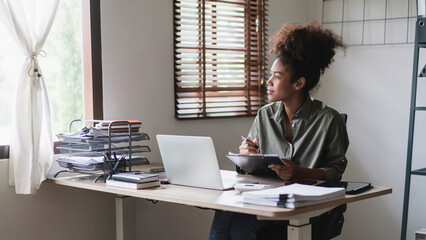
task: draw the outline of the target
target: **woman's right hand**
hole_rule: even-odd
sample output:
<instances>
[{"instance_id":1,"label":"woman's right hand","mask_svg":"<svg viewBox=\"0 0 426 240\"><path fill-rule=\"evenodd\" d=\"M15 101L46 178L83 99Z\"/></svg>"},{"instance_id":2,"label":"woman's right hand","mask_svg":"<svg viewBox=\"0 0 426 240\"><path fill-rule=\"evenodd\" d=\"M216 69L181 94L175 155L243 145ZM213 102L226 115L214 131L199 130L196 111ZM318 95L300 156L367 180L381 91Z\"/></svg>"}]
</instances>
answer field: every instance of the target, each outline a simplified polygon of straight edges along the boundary
<instances>
[{"instance_id":1,"label":"woman's right hand","mask_svg":"<svg viewBox=\"0 0 426 240\"><path fill-rule=\"evenodd\" d=\"M252 141L248 139L245 139L241 144L239 148L240 152L238 153L243 154L257 154L259 153L258 146L258 139L256 138Z\"/></svg>"}]
</instances>

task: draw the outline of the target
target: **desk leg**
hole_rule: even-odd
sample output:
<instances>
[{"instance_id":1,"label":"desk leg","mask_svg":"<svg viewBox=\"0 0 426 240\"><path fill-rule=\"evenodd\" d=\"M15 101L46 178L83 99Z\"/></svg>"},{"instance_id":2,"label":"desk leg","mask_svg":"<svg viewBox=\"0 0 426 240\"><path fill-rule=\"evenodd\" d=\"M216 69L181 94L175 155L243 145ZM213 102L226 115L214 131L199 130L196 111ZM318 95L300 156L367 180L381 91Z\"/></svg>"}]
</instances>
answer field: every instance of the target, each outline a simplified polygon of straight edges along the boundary
<instances>
[{"instance_id":1,"label":"desk leg","mask_svg":"<svg viewBox=\"0 0 426 240\"><path fill-rule=\"evenodd\" d=\"M123 213L123 197L119 195L116 195L115 200L116 210L116 240L124 240L124 229L123 224L124 226Z\"/></svg>"},{"instance_id":2,"label":"desk leg","mask_svg":"<svg viewBox=\"0 0 426 240\"><path fill-rule=\"evenodd\" d=\"M311 238L311 225L309 221L309 218L303 218L305 219L291 220L290 221L288 227L288 239L291 240L310 240Z\"/></svg>"},{"instance_id":3,"label":"desk leg","mask_svg":"<svg viewBox=\"0 0 426 240\"><path fill-rule=\"evenodd\" d=\"M289 220L288 231L287 235L288 239L289 240L312 240L312 235L311 237L312 231L310 221L310 217L318 216L332 209L333 208L324 208L326 209L322 209L309 212L289 217L277 218L273 218L273 219L260 216L256 217L260 220Z\"/></svg>"}]
</instances>

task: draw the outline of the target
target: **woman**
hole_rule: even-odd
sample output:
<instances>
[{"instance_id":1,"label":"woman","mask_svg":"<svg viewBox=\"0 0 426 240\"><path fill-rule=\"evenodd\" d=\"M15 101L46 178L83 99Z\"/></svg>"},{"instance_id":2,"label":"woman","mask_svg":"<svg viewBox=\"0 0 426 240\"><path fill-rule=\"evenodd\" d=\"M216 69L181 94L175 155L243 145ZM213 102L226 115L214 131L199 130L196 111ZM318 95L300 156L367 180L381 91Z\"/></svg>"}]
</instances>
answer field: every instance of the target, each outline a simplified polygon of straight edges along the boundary
<instances>
[{"instance_id":1,"label":"woman","mask_svg":"<svg viewBox=\"0 0 426 240\"><path fill-rule=\"evenodd\" d=\"M335 49L345 47L341 40L329 30L322 29L315 21L304 25L296 24L284 24L282 28L270 41L274 44L271 53L278 55L270 70L271 75L267 83L267 92L270 103L259 109L258 113L250 130L248 139L243 141L240 147L240 154L258 153L258 146L266 153L276 153L283 159L285 165L273 165L268 166L283 180L302 179L333 180L340 180L347 164L345 154L349 144L345 124L337 111L316 100L311 99L309 92L317 86L320 76L331 63L335 54ZM209 239L258 239L259 232L266 233L268 239L285 239L287 221L258 221L256 216L226 212L216 212L210 233Z\"/></svg>"}]
</instances>

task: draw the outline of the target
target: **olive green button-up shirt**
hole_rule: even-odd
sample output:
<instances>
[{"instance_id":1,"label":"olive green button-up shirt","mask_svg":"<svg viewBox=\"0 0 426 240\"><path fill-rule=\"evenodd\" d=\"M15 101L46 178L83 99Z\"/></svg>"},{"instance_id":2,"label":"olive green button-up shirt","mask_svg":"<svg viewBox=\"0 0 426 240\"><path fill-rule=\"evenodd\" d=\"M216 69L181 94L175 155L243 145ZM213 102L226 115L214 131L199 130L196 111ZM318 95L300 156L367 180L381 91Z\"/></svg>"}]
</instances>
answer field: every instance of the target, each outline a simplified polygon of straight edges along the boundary
<instances>
[{"instance_id":1,"label":"olive green button-up shirt","mask_svg":"<svg viewBox=\"0 0 426 240\"><path fill-rule=\"evenodd\" d=\"M274 102L266 105L259 110L250 130L248 137L252 140L258 137L259 143L259 147L266 153L270 154L274 153L279 155L280 157L288 159L303 167L310 168L319 168L325 171L327 180L340 180L347 164L347 160L345 156L349 143L345 123L337 111L327 106L319 100L312 100L309 96L306 101L293 117L291 121L291 127L293 139L291 143L285 138L286 132L284 114L282 102Z\"/></svg>"}]
</instances>

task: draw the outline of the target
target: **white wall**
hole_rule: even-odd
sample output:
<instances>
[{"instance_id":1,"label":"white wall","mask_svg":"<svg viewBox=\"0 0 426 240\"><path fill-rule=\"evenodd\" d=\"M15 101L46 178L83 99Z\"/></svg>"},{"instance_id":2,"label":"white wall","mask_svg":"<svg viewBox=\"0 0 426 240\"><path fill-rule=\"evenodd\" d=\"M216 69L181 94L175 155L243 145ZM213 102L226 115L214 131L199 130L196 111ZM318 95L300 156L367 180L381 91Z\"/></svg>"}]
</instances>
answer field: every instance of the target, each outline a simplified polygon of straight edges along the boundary
<instances>
[{"instance_id":1,"label":"white wall","mask_svg":"<svg viewBox=\"0 0 426 240\"><path fill-rule=\"evenodd\" d=\"M378 185L393 187L393 194L348 205L348 210L345 216L346 221L341 236L337 239L399 239L401 227L403 195L404 189L409 113L411 86L411 78L413 59L413 43L403 45L369 46L348 47L345 55L339 51L331 68L327 70L320 83L321 87L315 96L339 111L349 113L347 126L350 139L350 145L347 155L349 163L343 178L347 180L358 181L369 181ZM426 201L426 196L420 185L421 179L414 177L411 199L407 239L414 239L413 231L426 227L425 211L420 203ZM319 1L310 0L310 18L321 20L321 6ZM419 160L424 153L423 143L426 139L418 136L415 157ZM401 8L406 9L405 1L393 2L391 7L395 10L399 7L395 4L402 4ZM397 41L389 37L388 42Z\"/></svg>"},{"instance_id":2,"label":"white wall","mask_svg":"<svg viewBox=\"0 0 426 240\"><path fill-rule=\"evenodd\" d=\"M336 57L336 61L323 77L317 97L323 100L340 111L348 113L348 121L347 126L351 144L347 154L349 163L344 176L345 180L362 181L369 181L378 185L389 186L393 188L393 194L349 205L343 232L341 239L353 239L354 235L359 239L398 239L400 232L406 154L411 78L410 80L413 45L400 45L402 46L349 47L344 58L341 53Z\"/></svg>"},{"instance_id":3,"label":"white wall","mask_svg":"<svg viewBox=\"0 0 426 240\"><path fill-rule=\"evenodd\" d=\"M90 191L83 191L76 189L56 185L48 183L43 183L36 195L16 195L13 188L8 186L8 160L0 160L0 239L11 240L40 239L59 239L64 240L87 239L107 239L111 240L115 239L115 210L114 197L109 194Z\"/></svg>"}]
</instances>

